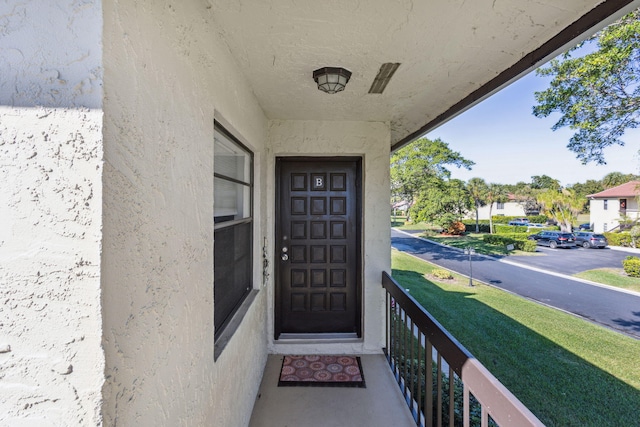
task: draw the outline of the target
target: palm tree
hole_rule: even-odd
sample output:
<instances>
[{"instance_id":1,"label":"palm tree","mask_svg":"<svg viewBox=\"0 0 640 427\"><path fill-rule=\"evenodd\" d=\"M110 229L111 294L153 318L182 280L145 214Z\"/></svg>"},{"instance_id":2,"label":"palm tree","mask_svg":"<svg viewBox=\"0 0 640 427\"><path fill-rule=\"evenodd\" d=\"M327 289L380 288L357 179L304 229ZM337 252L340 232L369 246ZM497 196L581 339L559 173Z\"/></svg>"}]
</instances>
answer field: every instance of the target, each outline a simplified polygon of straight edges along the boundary
<instances>
[{"instance_id":1,"label":"palm tree","mask_svg":"<svg viewBox=\"0 0 640 427\"><path fill-rule=\"evenodd\" d=\"M579 213L583 210L586 200L574 191L565 189L560 191L550 190L543 191L537 195L537 200L541 207L543 212L548 216L552 217L560 226L562 231L568 232L572 232L573 228L573 224Z\"/></svg>"},{"instance_id":2,"label":"palm tree","mask_svg":"<svg viewBox=\"0 0 640 427\"><path fill-rule=\"evenodd\" d=\"M501 184L492 183L488 184L485 201L489 206L490 232L493 234L492 211L494 203L502 203L508 201L508 193L506 187Z\"/></svg>"},{"instance_id":3,"label":"palm tree","mask_svg":"<svg viewBox=\"0 0 640 427\"><path fill-rule=\"evenodd\" d=\"M603 177L601 181L603 188L607 189L621 185L638 178L638 176L633 174L624 174L620 172L611 172Z\"/></svg>"},{"instance_id":4,"label":"palm tree","mask_svg":"<svg viewBox=\"0 0 640 427\"><path fill-rule=\"evenodd\" d=\"M476 227L475 232L479 234L479 208L486 205L486 195L488 190L488 186L485 181L481 178L473 178L468 181L466 187L467 191L472 199L474 204L476 216Z\"/></svg>"}]
</instances>

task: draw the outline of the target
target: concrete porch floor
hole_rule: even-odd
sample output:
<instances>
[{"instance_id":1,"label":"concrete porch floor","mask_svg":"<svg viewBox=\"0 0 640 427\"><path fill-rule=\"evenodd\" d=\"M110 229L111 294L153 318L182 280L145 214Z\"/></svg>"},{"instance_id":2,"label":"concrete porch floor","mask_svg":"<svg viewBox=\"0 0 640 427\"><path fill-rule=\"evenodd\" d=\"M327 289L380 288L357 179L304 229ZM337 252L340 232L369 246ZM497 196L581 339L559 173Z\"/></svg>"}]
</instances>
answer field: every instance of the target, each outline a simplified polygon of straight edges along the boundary
<instances>
[{"instance_id":1,"label":"concrete porch floor","mask_svg":"<svg viewBox=\"0 0 640 427\"><path fill-rule=\"evenodd\" d=\"M254 427L301 427L312 426L333 427L356 426L380 427L385 426L403 427L416 426L384 356L385 355L360 355L367 388L318 387L277 387L278 379L283 359L283 355L269 355L249 426Z\"/></svg>"}]
</instances>

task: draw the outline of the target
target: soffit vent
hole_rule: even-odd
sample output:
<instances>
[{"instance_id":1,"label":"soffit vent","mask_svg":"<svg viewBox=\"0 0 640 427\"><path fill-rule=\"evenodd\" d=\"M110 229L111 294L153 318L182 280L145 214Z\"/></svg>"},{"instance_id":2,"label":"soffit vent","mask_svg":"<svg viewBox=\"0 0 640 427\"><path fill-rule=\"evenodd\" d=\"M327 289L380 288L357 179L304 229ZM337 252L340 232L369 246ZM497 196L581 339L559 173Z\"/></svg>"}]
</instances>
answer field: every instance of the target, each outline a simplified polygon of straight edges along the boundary
<instances>
[{"instance_id":1,"label":"soffit vent","mask_svg":"<svg viewBox=\"0 0 640 427\"><path fill-rule=\"evenodd\" d=\"M381 94L384 90L392 77L398 68L402 64L398 63L383 63L371 86L368 93L373 94Z\"/></svg>"}]
</instances>

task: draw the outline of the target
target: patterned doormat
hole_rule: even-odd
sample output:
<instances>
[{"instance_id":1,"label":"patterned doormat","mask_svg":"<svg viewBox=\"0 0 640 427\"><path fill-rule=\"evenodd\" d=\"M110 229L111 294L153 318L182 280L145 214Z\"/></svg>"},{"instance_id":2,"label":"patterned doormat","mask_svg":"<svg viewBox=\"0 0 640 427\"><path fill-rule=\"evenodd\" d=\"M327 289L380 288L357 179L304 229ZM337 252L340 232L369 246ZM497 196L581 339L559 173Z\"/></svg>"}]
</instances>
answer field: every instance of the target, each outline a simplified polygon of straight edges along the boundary
<instances>
[{"instance_id":1,"label":"patterned doormat","mask_svg":"<svg viewBox=\"0 0 640 427\"><path fill-rule=\"evenodd\" d=\"M330 355L315 355L297 356L287 355L284 358L279 379L278 386L314 386L337 387L357 387L366 388L360 357L338 355L334 356Z\"/></svg>"}]
</instances>

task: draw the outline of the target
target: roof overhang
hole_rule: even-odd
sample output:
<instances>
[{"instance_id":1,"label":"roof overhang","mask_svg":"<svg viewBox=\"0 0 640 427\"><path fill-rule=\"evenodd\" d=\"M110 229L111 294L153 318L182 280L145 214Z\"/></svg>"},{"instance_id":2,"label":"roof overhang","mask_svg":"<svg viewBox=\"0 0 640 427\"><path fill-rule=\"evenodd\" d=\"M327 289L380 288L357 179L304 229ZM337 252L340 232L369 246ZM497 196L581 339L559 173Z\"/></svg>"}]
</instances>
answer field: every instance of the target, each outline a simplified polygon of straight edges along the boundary
<instances>
[{"instance_id":1,"label":"roof overhang","mask_svg":"<svg viewBox=\"0 0 640 427\"><path fill-rule=\"evenodd\" d=\"M427 2L375 0L365 2L286 0L235 1L209 0L212 5L216 29L234 57L253 91L267 118L287 120L317 120L378 121L390 123L392 148L396 149L434 129L623 15L640 6L640 0L567 0L560 2L553 0L476 0L472 2L460 0L435 0ZM320 67L343 67L353 73L345 90L332 95L317 91L312 72ZM400 64L382 93L368 93L382 64Z\"/></svg>"}]
</instances>

